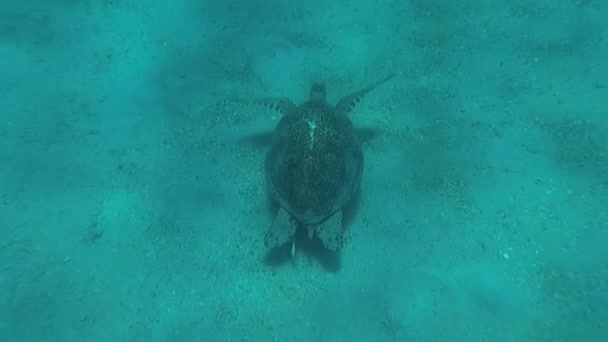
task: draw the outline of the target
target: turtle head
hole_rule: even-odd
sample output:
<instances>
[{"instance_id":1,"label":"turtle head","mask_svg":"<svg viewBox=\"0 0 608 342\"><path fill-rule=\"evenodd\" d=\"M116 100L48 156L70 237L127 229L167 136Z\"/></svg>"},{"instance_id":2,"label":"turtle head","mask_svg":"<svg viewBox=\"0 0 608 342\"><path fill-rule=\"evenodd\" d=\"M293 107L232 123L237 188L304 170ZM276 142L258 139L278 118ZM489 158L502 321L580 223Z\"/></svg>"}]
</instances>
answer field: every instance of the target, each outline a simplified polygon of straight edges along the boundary
<instances>
[{"instance_id":1,"label":"turtle head","mask_svg":"<svg viewBox=\"0 0 608 342\"><path fill-rule=\"evenodd\" d=\"M325 84L320 82L317 82L313 84L311 88L309 101L314 102L318 102L322 103L326 101L326 89Z\"/></svg>"}]
</instances>

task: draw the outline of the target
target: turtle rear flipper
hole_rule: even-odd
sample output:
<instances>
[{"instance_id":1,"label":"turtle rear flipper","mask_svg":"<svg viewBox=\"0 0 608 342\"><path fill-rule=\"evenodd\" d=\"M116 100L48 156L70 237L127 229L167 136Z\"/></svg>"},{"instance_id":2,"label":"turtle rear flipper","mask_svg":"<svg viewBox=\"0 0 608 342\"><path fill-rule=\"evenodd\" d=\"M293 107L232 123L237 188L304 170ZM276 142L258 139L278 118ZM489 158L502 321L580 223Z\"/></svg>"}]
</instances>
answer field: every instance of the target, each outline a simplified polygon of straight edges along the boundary
<instances>
[{"instance_id":1,"label":"turtle rear flipper","mask_svg":"<svg viewBox=\"0 0 608 342\"><path fill-rule=\"evenodd\" d=\"M288 212L284 209L280 208L278 212L274 222L270 229L267 233L264 240L265 246L269 248L275 248L280 246L286 243L291 240L296 230L296 224L293 220Z\"/></svg>"},{"instance_id":2,"label":"turtle rear flipper","mask_svg":"<svg viewBox=\"0 0 608 342\"><path fill-rule=\"evenodd\" d=\"M344 240L342 222L342 213L340 209L328 219L319 225L316 230L317 231L317 235L321 240L326 248L334 252L338 252L343 246Z\"/></svg>"},{"instance_id":3,"label":"turtle rear flipper","mask_svg":"<svg viewBox=\"0 0 608 342\"><path fill-rule=\"evenodd\" d=\"M343 97L336 105L336 109L345 114L347 114L360 102L362 98L377 87L391 79L396 74L392 74L384 79L372 85L367 87L351 93Z\"/></svg>"}]
</instances>

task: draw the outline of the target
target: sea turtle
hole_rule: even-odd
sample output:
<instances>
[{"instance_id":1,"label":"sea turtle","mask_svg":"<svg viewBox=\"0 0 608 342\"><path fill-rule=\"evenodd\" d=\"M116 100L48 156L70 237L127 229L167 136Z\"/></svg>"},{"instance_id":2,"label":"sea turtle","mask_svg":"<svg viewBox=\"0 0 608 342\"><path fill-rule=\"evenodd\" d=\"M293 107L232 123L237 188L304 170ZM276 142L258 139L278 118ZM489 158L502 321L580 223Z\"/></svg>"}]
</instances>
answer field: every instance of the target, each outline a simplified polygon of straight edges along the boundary
<instances>
[{"instance_id":1,"label":"sea turtle","mask_svg":"<svg viewBox=\"0 0 608 342\"><path fill-rule=\"evenodd\" d=\"M377 83L344 96L334 107L327 102L325 85L319 82L312 85L308 101L298 106L286 98L269 98L257 100L256 103L264 105L283 114L273 134L265 159L265 176L269 195L279 204L279 210L271 227L264 238L265 247L276 248L292 240L292 255L295 251L294 234L299 223L306 228L310 239L316 233L327 249L336 252L343 247L342 209L359 191L363 168L363 153L357 132L348 116L349 113L362 98L376 87L394 77L392 75Z\"/></svg>"}]
</instances>

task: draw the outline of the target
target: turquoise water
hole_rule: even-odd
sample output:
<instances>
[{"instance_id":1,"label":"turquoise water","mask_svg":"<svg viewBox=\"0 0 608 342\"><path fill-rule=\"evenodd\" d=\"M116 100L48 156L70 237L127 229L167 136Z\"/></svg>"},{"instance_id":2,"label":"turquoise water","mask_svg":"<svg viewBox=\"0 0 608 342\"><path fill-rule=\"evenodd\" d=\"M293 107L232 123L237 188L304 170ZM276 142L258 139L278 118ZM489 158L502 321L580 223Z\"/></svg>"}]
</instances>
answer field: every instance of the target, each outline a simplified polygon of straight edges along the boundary
<instances>
[{"instance_id":1,"label":"turquoise water","mask_svg":"<svg viewBox=\"0 0 608 342\"><path fill-rule=\"evenodd\" d=\"M25 0L0 3L0 341L608 341L608 2L588 0L568 1L294 1L57 1ZM325 81L330 102L395 72L397 76L368 95L350 115L355 125L368 133L364 143L365 166L361 196L349 210L346 226L347 244L337 257L302 239L292 259L288 246L270 258L262 240L277 210L266 199L263 164L268 136L278 122L279 114L258 106L227 102L227 98L285 96L299 103L307 98L312 82Z\"/></svg>"}]
</instances>

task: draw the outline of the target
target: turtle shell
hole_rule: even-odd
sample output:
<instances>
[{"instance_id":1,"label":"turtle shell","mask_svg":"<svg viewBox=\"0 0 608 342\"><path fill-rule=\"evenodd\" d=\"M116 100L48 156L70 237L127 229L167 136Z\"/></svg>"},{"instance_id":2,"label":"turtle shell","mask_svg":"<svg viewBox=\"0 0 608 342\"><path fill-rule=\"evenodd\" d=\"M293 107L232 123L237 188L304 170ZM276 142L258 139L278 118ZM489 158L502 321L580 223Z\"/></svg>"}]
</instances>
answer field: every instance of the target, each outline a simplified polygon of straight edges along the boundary
<instances>
[{"instance_id":1,"label":"turtle shell","mask_svg":"<svg viewBox=\"0 0 608 342\"><path fill-rule=\"evenodd\" d=\"M363 168L363 156L361 144L351 121L346 114L329 105L324 101L315 101L311 100L287 112L281 119L276 128L265 159L266 181L270 195L295 218L305 225L318 224L348 203L359 192Z\"/></svg>"}]
</instances>

